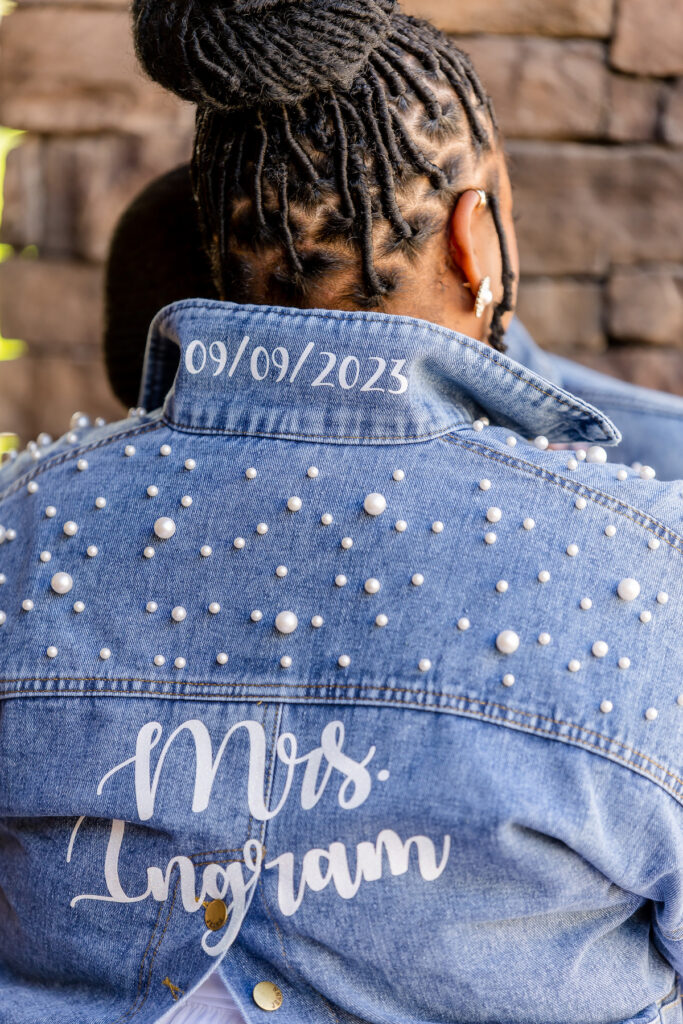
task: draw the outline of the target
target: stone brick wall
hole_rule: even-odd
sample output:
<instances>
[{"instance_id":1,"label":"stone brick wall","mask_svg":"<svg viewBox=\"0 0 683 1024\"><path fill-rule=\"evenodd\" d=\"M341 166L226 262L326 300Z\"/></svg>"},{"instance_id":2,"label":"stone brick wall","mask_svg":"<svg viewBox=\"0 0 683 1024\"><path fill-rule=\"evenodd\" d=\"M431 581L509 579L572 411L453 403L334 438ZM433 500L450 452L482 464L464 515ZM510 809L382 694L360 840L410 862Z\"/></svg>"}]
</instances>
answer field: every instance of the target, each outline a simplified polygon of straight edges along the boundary
<instances>
[{"instance_id":1,"label":"stone brick wall","mask_svg":"<svg viewBox=\"0 0 683 1024\"><path fill-rule=\"evenodd\" d=\"M515 187L523 271L519 313L542 345L635 381L683 393L683 0L405 0L404 9L433 18L468 50L493 97L507 138ZM126 204L153 177L190 156L193 111L145 80L132 59L126 0L22 0L0 24L0 123L27 130L23 144L9 156L2 240L14 247L15 257L0 265L0 325L5 336L26 339L29 353L17 362L0 363L0 430L17 430L25 441L42 429L61 434L76 407L111 418L123 414L110 392L101 366L102 266L113 225ZM26 246L38 246L38 259L21 256Z\"/></svg>"}]
</instances>

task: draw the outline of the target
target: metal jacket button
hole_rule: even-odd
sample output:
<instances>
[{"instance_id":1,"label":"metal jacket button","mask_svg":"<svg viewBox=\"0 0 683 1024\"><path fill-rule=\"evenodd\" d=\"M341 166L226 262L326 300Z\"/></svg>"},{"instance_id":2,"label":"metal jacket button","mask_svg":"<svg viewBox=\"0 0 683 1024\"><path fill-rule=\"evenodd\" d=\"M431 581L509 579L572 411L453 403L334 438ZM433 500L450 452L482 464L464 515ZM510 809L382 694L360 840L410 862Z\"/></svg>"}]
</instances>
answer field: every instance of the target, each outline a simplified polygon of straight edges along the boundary
<instances>
[{"instance_id":1,"label":"metal jacket button","mask_svg":"<svg viewBox=\"0 0 683 1024\"><path fill-rule=\"evenodd\" d=\"M212 931L216 931L222 928L228 920L228 911L225 902L219 898L206 904L205 911L205 922L207 927Z\"/></svg>"},{"instance_id":2,"label":"metal jacket button","mask_svg":"<svg viewBox=\"0 0 683 1024\"><path fill-rule=\"evenodd\" d=\"M283 997L282 993L278 986L271 982L267 981L262 981L255 986L252 993L254 1001L258 1007L265 1011L275 1011L282 1005Z\"/></svg>"}]
</instances>

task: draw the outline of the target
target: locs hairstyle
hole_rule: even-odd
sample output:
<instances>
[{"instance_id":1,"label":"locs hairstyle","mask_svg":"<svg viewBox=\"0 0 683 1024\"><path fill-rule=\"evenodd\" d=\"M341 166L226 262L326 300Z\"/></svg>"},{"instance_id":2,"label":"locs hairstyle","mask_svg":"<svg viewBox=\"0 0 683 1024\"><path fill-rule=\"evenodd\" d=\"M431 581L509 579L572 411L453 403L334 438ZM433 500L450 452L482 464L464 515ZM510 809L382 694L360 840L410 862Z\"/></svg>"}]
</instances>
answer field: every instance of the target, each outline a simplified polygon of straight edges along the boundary
<instances>
[{"instance_id":1,"label":"locs hairstyle","mask_svg":"<svg viewBox=\"0 0 683 1024\"><path fill-rule=\"evenodd\" d=\"M499 136L493 109L468 57L429 23L401 14L395 0L132 0L137 57L152 79L197 105L192 181L203 238L219 295L249 302L257 275L269 267L268 294L296 305L315 281L350 264L343 254L354 251L362 269L352 297L360 306L375 307L398 286L397 260L414 258L439 225L421 208L404 215L401 201L420 178L428 186L427 198L452 202L458 191L458 159L437 164L434 147L465 139L477 156L491 148ZM502 316L511 309L513 274L496 191L488 203L500 243L504 294L494 310L489 341L504 352ZM377 266L393 256L388 271ZM380 248L375 241L382 228L384 241Z\"/></svg>"}]
</instances>

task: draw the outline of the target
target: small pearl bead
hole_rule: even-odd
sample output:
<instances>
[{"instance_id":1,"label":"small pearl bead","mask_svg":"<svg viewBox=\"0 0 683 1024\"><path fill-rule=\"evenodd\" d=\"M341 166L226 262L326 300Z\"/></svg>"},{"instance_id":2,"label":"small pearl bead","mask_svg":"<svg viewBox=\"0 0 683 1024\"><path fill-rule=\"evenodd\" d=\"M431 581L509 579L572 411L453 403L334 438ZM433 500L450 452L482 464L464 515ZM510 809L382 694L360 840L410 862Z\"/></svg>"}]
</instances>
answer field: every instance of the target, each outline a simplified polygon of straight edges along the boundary
<instances>
[{"instance_id":1,"label":"small pearl bead","mask_svg":"<svg viewBox=\"0 0 683 1024\"><path fill-rule=\"evenodd\" d=\"M588 448L585 458L587 462L595 464L603 464L607 462L607 453L605 449L598 445L593 445Z\"/></svg>"},{"instance_id":2,"label":"small pearl bead","mask_svg":"<svg viewBox=\"0 0 683 1024\"><path fill-rule=\"evenodd\" d=\"M76 601L73 606L73 611L78 614L82 613L85 609L85 604L81 601Z\"/></svg>"},{"instance_id":3,"label":"small pearl bead","mask_svg":"<svg viewBox=\"0 0 683 1024\"><path fill-rule=\"evenodd\" d=\"M77 434L74 432L69 432L66 437L67 441L72 444L76 442L78 438Z\"/></svg>"},{"instance_id":4,"label":"small pearl bead","mask_svg":"<svg viewBox=\"0 0 683 1024\"><path fill-rule=\"evenodd\" d=\"M312 626L317 629L323 626L324 620L322 616L318 615L314 615L311 621Z\"/></svg>"},{"instance_id":5,"label":"small pearl bead","mask_svg":"<svg viewBox=\"0 0 683 1024\"><path fill-rule=\"evenodd\" d=\"M603 713L610 713L613 709L613 703L609 700L603 700L600 705L600 711Z\"/></svg>"},{"instance_id":6,"label":"small pearl bead","mask_svg":"<svg viewBox=\"0 0 683 1024\"><path fill-rule=\"evenodd\" d=\"M156 497L160 491L156 485L151 485L147 487L147 491L148 496L152 497Z\"/></svg>"},{"instance_id":7,"label":"small pearl bead","mask_svg":"<svg viewBox=\"0 0 683 1024\"><path fill-rule=\"evenodd\" d=\"M444 526L443 522L439 521L435 521L431 527L432 532L436 534L440 534L444 530Z\"/></svg>"},{"instance_id":8,"label":"small pearl bead","mask_svg":"<svg viewBox=\"0 0 683 1024\"><path fill-rule=\"evenodd\" d=\"M101 660L108 660L111 656L112 652L109 648L103 647L100 651L99 655Z\"/></svg>"},{"instance_id":9,"label":"small pearl bead","mask_svg":"<svg viewBox=\"0 0 683 1024\"><path fill-rule=\"evenodd\" d=\"M338 660L338 665L343 668L348 667L351 661L350 657L347 655L341 655Z\"/></svg>"},{"instance_id":10,"label":"small pearl bead","mask_svg":"<svg viewBox=\"0 0 683 1024\"><path fill-rule=\"evenodd\" d=\"M216 602L211 602L208 606L208 610L210 614L215 615L219 613L221 609L220 603Z\"/></svg>"},{"instance_id":11,"label":"small pearl bead","mask_svg":"<svg viewBox=\"0 0 683 1024\"><path fill-rule=\"evenodd\" d=\"M244 549L246 542L244 538L240 537L236 537L233 542L233 547L238 550Z\"/></svg>"},{"instance_id":12,"label":"small pearl bead","mask_svg":"<svg viewBox=\"0 0 683 1024\"><path fill-rule=\"evenodd\" d=\"M654 721L658 716L658 710L653 707L649 707L645 712L645 719L649 721Z\"/></svg>"},{"instance_id":13,"label":"small pearl bead","mask_svg":"<svg viewBox=\"0 0 683 1024\"><path fill-rule=\"evenodd\" d=\"M548 438L542 435L540 435L535 438L534 443L535 447L541 450L547 450L549 443Z\"/></svg>"},{"instance_id":14,"label":"small pearl bead","mask_svg":"<svg viewBox=\"0 0 683 1024\"><path fill-rule=\"evenodd\" d=\"M509 583L505 580L501 580L496 583L496 591L500 593L506 593L509 588Z\"/></svg>"},{"instance_id":15,"label":"small pearl bead","mask_svg":"<svg viewBox=\"0 0 683 1024\"><path fill-rule=\"evenodd\" d=\"M631 663L630 658L626 657L620 657L618 660L618 667L621 669L626 669L630 667Z\"/></svg>"},{"instance_id":16,"label":"small pearl bead","mask_svg":"<svg viewBox=\"0 0 683 1024\"><path fill-rule=\"evenodd\" d=\"M6 576L4 573L0 573L0 585L5 584L6 582Z\"/></svg>"},{"instance_id":17,"label":"small pearl bead","mask_svg":"<svg viewBox=\"0 0 683 1024\"><path fill-rule=\"evenodd\" d=\"M422 586L424 582L424 576L420 573L415 573L411 578L412 584L417 587Z\"/></svg>"},{"instance_id":18,"label":"small pearl bead","mask_svg":"<svg viewBox=\"0 0 683 1024\"><path fill-rule=\"evenodd\" d=\"M279 578L283 578L287 576L288 572L287 566L280 565L276 567L275 573Z\"/></svg>"},{"instance_id":19,"label":"small pearl bead","mask_svg":"<svg viewBox=\"0 0 683 1024\"><path fill-rule=\"evenodd\" d=\"M338 587L342 587L346 585L348 581L346 576L343 574L338 574L335 578L335 585Z\"/></svg>"},{"instance_id":20,"label":"small pearl bead","mask_svg":"<svg viewBox=\"0 0 683 1024\"><path fill-rule=\"evenodd\" d=\"M158 667L164 666L166 660L163 655L156 655L153 660L155 665Z\"/></svg>"},{"instance_id":21,"label":"small pearl bead","mask_svg":"<svg viewBox=\"0 0 683 1024\"><path fill-rule=\"evenodd\" d=\"M170 445L164 443L159 450L161 456L169 456L172 450Z\"/></svg>"},{"instance_id":22,"label":"small pearl bead","mask_svg":"<svg viewBox=\"0 0 683 1024\"><path fill-rule=\"evenodd\" d=\"M6 621L7 617L6 613L4 611L0 611L0 625L4 625Z\"/></svg>"},{"instance_id":23,"label":"small pearl bead","mask_svg":"<svg viewBox=\"0 0 683 1024\"><path fill-rule=\"evenodd\" d=\"M288 510L292 512L296 512L300 510L302 506L302 502L301 497L293 496L288 499L287 504Z\"/></svg>"},{"instance_id":24,"label":"small pearl bead","mask_svg":"<svg viewBox=\"0 0 683 1024\"><path fill-rule=\"evenodd\" d=\"M290 668L292 664L292 657L285 655L280 660L280 666L284 669Z\"/></svg>"},{"instance_id":25,"label":"small pearl bead","mask_svg":"<svg viewBox=\"0 0 683 1024\"><path fill-rule=\"evenodd\" d=\"M582 461L586 460L586 451L585 449L581 449L576 452L576 456L579 461Z\"/></svg>"},{"instance_id":26,"label":"small pearl bead","mask_svg":"<svg viewBox=\"0 0 683 1024\"><path fill-rule=\"evenodd\" d=\"M48 551L42 551L39 556L41 561L42 562L46 563L50 561L52 557L51 553Z\"/></svg>"},{"instance_id":27,"label":"small pearl bead","mask_svg":"<svg viewBox=\"0 0 683 1024\"><path fill-rule=\"evenodd\" d=\"M51 587L54 592L62 595L70 592L73 587L73 579L67 572L56 572L51 579Z\"/></svg>"},{"instance_id":28,"label":"small pearl bead","mask_svg":"<svg viewBox=\"0 0 683 1024\"><path fill-rule=\"evenodd\" d=\"M285 635L293 633L298 626L298 619L295 613L291 611L282 611L276 616L275 623L275 627L280 633Z\"/></svg>"},{"instance_id":29,"label":"small pearl bead","mask_svg":"<svg viewBox=\"0 0 683 1024\"><path fill-rule=\"evenodd\" d=\"M67 521L63 526L63 531L65 535L70 536L74 536L78 531L78 525L73 521Z\"/></svg>"},{"instance_id":30,"label":"small pearl bead","mask_svg":"<svg viewBox=\"0 0 683 1024\"><path fill-rule=\"evenodd\" d=\"M143 550L143 556L148 559L154 558L155 554L155 550L153 547L149 546Z\"/></svg>"},{"instance_id":31,"label":"small pearl bead","mask_svg":"<svg viewBox=\"0 0 683 1024\"><path fill-rule=\"evenodd\" d=\"M480 420L475 420L472 424L473 429L477 432L481 432L484 428L484 423Z\"/></svg>"},{"instance_id":32,"label":"small pearl bead","mask_svg":"<svg viewBox=\"0 0 683 1024\"><path fill-rule=\"evenodd\" d=\"M87 555L92 558L98 556L99 550L96 545L90 545L87 549Z\"/></svg>"},{"instance_id":33,"label":"small pearl bead","mask_svg":"<svg viewBox=\"0 0 683 1024\"><path fill-rule=\"evenodd\" d=\"M184 466L186 470L191 471L196 468L196 462L193 458L189 458L185 461Z\"/></svg>"},{"instance_id":34,"label":"small pearl bead","mask_svg":"<svg viewBox=\"0 0 683 1024\"><path fill-rule=\"evenodd\" d=\"M401 533L406 531L407 527L407 522L404 520L398 520L395 524L395 531Z\"/></svg>"},{"instance_id":35,"label":"small pearl bead","mask_svg":"<svg viewBox=\"0 0 683 1024\"><path fill-rule=\"evenodd\" d=\"M256 469L250 466L245 472L245 477L250 480L252 480L256 478L258 474Z\"/></svg>"},{"instance_id":36,"label":"small pearl bead","mask_svg":"<svg viewBox=\"0 0 683 1024\"><path fill-rule=\"evenodd\" d=\"M487 511L486 515L486 519L491 523L497 523L501 520L502 516L502 512L499 508L495 507L490 507Z\"/></svg>"},{"instance_id":37,"label":"small pearl bead","mask_svg":"<svg viewBox=\"0 0 683 1024\"><path fill-rule=\"evenodd\" d=\"M315 466L310 466L307 471L307 476L311 479L316 479L319 475L319 469Z\"/></svg>"},{"instance_id":38,"label":"small pearl bead","mask_svg":"<svg viewBox=\"0 0 683 1024\"><path fill-rule=\"evenodd\" d=\"M256 623L261 621L263 619L263 615L262 611L256 609L251 612L250 617L252 621Z\"/></svg>"},{"instance_id":39,"label":"small pearl bead","mask_svg":"<svg viewBox=\"0 0 683 1024\"><path fill-rule=\"evenodd\" d=\"M683 706L683 693L682 693L677 696L677 701L678 706Z\"/></svg>"},{"instance_id":40,"label":"small pearl bead","mask_svg":"<svg viewBox=\"0 0 683 1024\"><path fill-rule=\"evenodd\" d=\"M568 670L572 672L576 672L580 670L581 666L581 662L577 659L571 659L568 664Z\"/></svg>"},{"instance_id":41,"label":"small pearl bead","mask_svg":"<svg viewBox=\"0 0 683 1024\"><path fill-rule=\"evenodd\" d=\"M181 498L180 503L182 506L186 508L191 506L193 502L192 496L186 495Z\"/></svg>"},{"instance_id":42,"label":"small pearl bead","mask_svg":"<svg viewBox=\"0 0 683 1024\"><path fill-rule=\"evenodd\" d=\"M479 483L479 489L483 491L489 490L491 486L491 482L488 478L483 478Z\"/></svg>"},{"instance_id":43,"label":"small pearl bead","mask_svg":"<svg viewBox=\"0 0 683 1024\"><path fill-rule=\"evenodd\" d=\"M32 481L27 484L27 492L30 494L36 493L39 489L39 485L34 481Z\"/></svg>"},{"instance_id":44,"label":"small pearl bead","mask_svg":"<svg viewBox=\"0 0 683 1024\"><path fill-rule=\"evenodd\" d=\"M484 536L484 540L487 545L491 545L497 542L497 536L495 532L487 532Z\"/></svg>"},{"instance_id":45,"label":"small pearl bead","mask_svg":"<svg viewBox=\"0 0 683 1024\"><path fill-rule=\"evenodd\" d=\"M660 547L660 543L659 538L653 537L648 540L648 547L652 550L656 550Z\"/></svg>"},{"instance_id":46,"label":"small pearl bead","mask_svg":"<svg viewBox=\"0 0 683 1024\"><path fill-rule=\"evenodd\" d=\"M388 618L386 614L380 613L375 620L375 625L381 628L385 627L388 623Z\"/></svg>"},{"instance_id":47,"label":"small pearl bead","mask_svg":"<svg viewBox=\"0 0 683 1024\"><path fill-rule=\"evenodd\" d=\"M502 679L502 684L507 687L510 687L514 685L515 679L514 675L510 673L506 673Z\"/></svg>"},{"instance_id":48,"label":"small pearl bead","mask_svg":"<svg viewBox=\"0 0 683 1024\"><path fill-rule=\"evenodd\" d=\"M8 528L5 533L5 538L7 541L11 541L15 540L17 535L16 530L12 528Z\"/></svg>"},{"instance_id":49,"label":"small pearl bead","mask_svg":"<svg viewBox=\"0 0 683 1024\"><path fill-rule=\"evenodd\" d=\"M580 608L584 610L590 610L593 604L592 600L588 597L583 597L580 602Z\"/></svg>"},{"instance_id":50,"label":"small pearl bead","mask_svg":"<svg viewBox=\"0 0 683 1024\"><path fill-rule=\"evenodd\" d=\"M399 482L403 481L405 477L405 473L402 469L398 469L393 472L392 476L394 481Z\"/></svg>"},{"instance_id":51,"label":"small pearl bead","mask_svg":"<svg viewBox=\"0 0 683 1024\"><path fill-rule=\"evenodd\" d=\"M576 459L574 458L570 458L567 463L567 468L570 470L576 470L578 467L578 463Z\"/></svg>"},{"instance_id":52,"label":"small pearl bead","mask_svg":"<svg viewBox=\"0 0 683 1024\"><path fill-rule=\"evenodd\" d=\"M551 576L550 572L546 570L539 571L538 578L539 582L544 583L548 582L550 580Z\"/></svg>"},{"instance_id":53,"label":"small pearl bead","mask_svg":"<svg viewBox=\"0 0 683 1024\"><path fill-rule=\"evenodd\" d=\"M516 438L512 436L508 436L506 439L506 444L510 447L514 447L516 446L517 442Z\"/></svg>"},{"instance_id":54,"label":"small pearl bead","mask_svg":"<svg viewBox=\"0 0 683 1024\"><path fill-rule=\"evenodd\" d=\"M185 657L177 657L174 662L174 668L181 669L185 667L187 663Z\"/></svg>"},{"instance_id":55,"label":"small pearl bead","mask_svg":"<svg viewBox=\"0 0 683 1024\"><path fill-rule=\"evenodd\" d=\"M460 631L465 631L469 629L471 625L470 620L466 617L462 617L457 621L457 626Z\"/></svg>"},{"instance_id":56,"label":"small pearl bead","mask_svg":"<svg viewBox=\"0 0 683 1024\"><path fill-rule=\"evenodd\" d=\"M640 613L639 619L642 623L646 624L650 622L652 618L652 614L649 610L645 610Z\"/></svg>"},{"instance_id":57,"label":"small pearl bead","mask_svg":"<svg viewBox=\"0 0 683 1024\"><path fill-rule=\"evenodd\" d=\"M77 461L77 469L80 471L84 471L88 469L88 462L86 458L82 458Z\"/></svg>"},{"instance_id":58,"label":"small pearl bead","mask_svg":"<svg viewBox=\"0 0 683 1024\"><path fill-rule=\"evenodd\" d=\"M535 520L529 517L524 519L523 524L523 528L528 531L534 529L535 525Z\"/></svg>"},{"instance_id":59,"label":"small pearl bead","mask_svg":"<svg viewBox=\"0 0 683 1024\"><path fill-rule=\"evenodd\" d=\"M133 445L127 445L124 450L124 454L128 457L135 455L136 450Z\"/></svg>"},{"instance_id":60,"label":"small pearl bead","mask_svg":"<svg viewBox=\"0 0 683 1024\"><path fill-rule=\"evenodd\" d=\"M45 510L45 514L47 518L53 518L57 513L56 507L52 506L48 506Z\"/></svg>"},{"instance_id":61,"label":"small pearl bead","mask_svg":"<svg viewBox=\"0 0 683 1024\"><path fill-rule=\"evenodd\" d=\"M573 543L567 546L566 552L569 557L574 557L578 554L579 550L578 545Z\"/></svg>"},{"instance_id":62,"label":"small pearl bead","mask_svg":"<svg viewBox=\"0 0 683 1024\"><path fill-rule=\"evenodd\" d=\"M105 508L107 503L106 498L102 497L96 497L95 504L96 508L101 509Z\"/></svg>"},{"instance_id":63,"label":"small pearl bead","mask_svg":"<svg viewBox=\"0 0 683 1024\"><path fill-rule=\"evenodd\" d=\"M582 497L578 497L575 502L575 508L579 510L585 509L587 504L586 499Z\"/></svg>"},{"instance_id":64,"label":"small pearl bead","mask_svg":"<svg viewBox=\"0 0 683 1024\"><path fill-rule=\"evenodd\" d=\"M58 655L58 650L56 646L49 646L46 651L47 656L52 659Z\"/></svg>"},{"instance_id":65,"label":"small pearl bead","mask_svg":"<svg viewBox=\"0 0 683 1024\"><path fill-rule=\"evenodd\" d=\"M430 670L432 666L431 660L427 658L423 658L418 662L418 667L421 672L426 672Z\"/></svg>"},{"instance_id":66,"label":"small pearl bead","mask_svg":"<svg viewBox=\"0 0 683 1024\"><path fill-rule=\"evenodd\" d=\"M162 539L169 539L176 533L176 524L170 517L160 517L155 521L153 529L156 536Z\"/></svg>"},{"instance_id":67,"label":"small pearl bead","mask_svg":"<svg viewBox=\"0 0 683 1024\"><path fill-rule=\"evenodd\" d=\"M617 478L621 481L625 481L628 477L628 471L624 469L617 470Z\"/></svg>"},{"instance_id":68,"label":"small pearl bead","mask_svg":"<svg viewBox=\"0 0 683 1024\"><path fill-rule=\"evenodd\" d=\"M262 522L262 523L257 524L256 531L259 535L263 536L267 533L269 528L267 524Z\"/></svg>"},{"instance_id":69,"label":"small pearl bead","mask_svg":"<svg viewBox=\"0 0 683 1024\"><path fill-rule=\"evenodd\" d=\"M617 529L615 525L611 524L605 528L604 532L606 537L611 538L616 535Z\"/></svg>"},{"instance_id":70,"label":"small pearl bead","mask_svg":"<svg viewBox=\"0 0 683 1024\"><path fill-rule=\"evenodd\" d=\"M669 596L667 592L662 591L658 593L656 600L659 604L663 605L667 603L669 599Z\"/></svg>"},{"instance_id":71,"label":"small pearl bead","mask_svg":"<svg viewBox=\"0 0 683 1024\"><path fill-rule=\"evenodd\" d=\"M513 630L504 630L496 637L496 646L499 651L504 654L511 654L516 652L520 644L520 638Z\"/></svg>"},{"instance_id":72,"label":"small pearl bead","mask_svg":"<svg viewBox=\"0 0 683 1024\"><path fill-rule=\"evenodd\" d=\"M548 646L551 642L551 638L550 634L546 632L542 632L538 637L538 641L539 645L544 646Z\"/></svg>"},{"instance_id":73,"label":"small pearl bead","mask_svg":"<svg viewBox=\"0 0 683 1024\"><path fill-rule=\"evenodd\" d=\"M146 611L149 613L154 613L158 610L158 606L157 602L153 601L149 601L146 605Z\"/></svg>"},{"instance_id":74,"label":"small pearl bead","mask_svg":"<svg viewBox=\"0 0 683 1024\"><path fill-rule=\"evenodd\" d=\"M364 501L364 508L367 514L373 516L377 516L383 513L388 505L383 495L377 492L374 492L367 495Z\"/></svg>"},{"instance_id":75,"label":"small pearl bead","mask_svg":"<svg viewBox=\"0 0 683 1024\"><path fill-rule=\"evenodd\" d=\"M592 646L592 651L593 655L597 658L601 658L605 657L608 652L609 648L607 643L603 641L596 641Z\"/></svg>"},{"instance_id":76,"label":"small pearl bead","mask_svg":"<svg viewBox=\"0 0 683 1024\"><path fill-rule=\"evenodd\" d=\"M349 537L344 537L341 541L341 547L346 550L350 549L353 545L353 540Z\"/></svg>"},{"instance_id":77,"label":"small pearl bead","mask_svg":"<svg viewBox=\"0 0 683 1024\"><path fill-rule=\"evenodd\" d=\"M364 588L367 593L373 595L379 592L381 585L379 581L375 578L370 578L365 581Z\"/></svg>"},{"instance_id":78,"label":"small pearl bead","mask_svg":"<svg viewBox=\"0 0 683 1024\"><path fill-rule=\"evenodd\" d=\"M226 652L221 652L217 654L216 660L219 665L223 665L227 664L228 660L228 656Z\"/></svg>"},{"instance_id":79,"label":"small pearl bead","mask_svg":"<svg viewBox=\"0 0 683 1024\"><path fill-rule=\"evenodd\" d=\"M326 513L321 516L321 524L326 526L332 524L333 520L333 516L329 513Z\"/></svg>"},{"instance_id":80,"label":"small pearl bead","mask_svg":"<svg viewBox=\"0 0 683 1024\"><path fill-rule=\"evenodd\" d=\"M34 604L33 600L29 599L24 599L22 602L22 609L25 611L30 611L34 609Z\"/></svg>"},{"instance_id":81,"label":"small pearl bead","mask_svg":"<svg viewBox=\"0 0 683 1024\"><path fill-rule=\"evenodd\" d=\"M656 474L655 470L651 467L645 465L640 468L639 473L639 477L644 480L650 480L655 478Z\"/></svg>"},{"instance_id":82,"label":"small pearl bead","mask_svg":"<svg viewBox=\"0 0 683 1024\"><path fill-rule=\"evenodd\" d=\"M624 602L630 602L636 599L641 594L641 588L639 583L635 579L629 578L624 578L619 583L617 587L617 594Z\"/></svg>"},{"instance_id":83,"label":"small pearl bead","mask_svg":"<svg viewBox=\"0 0 683 1024\"><path fill-rule=\"evenodd\" d=\"M185 620L187 616L187 612L185 608L181 606L177 606L172 609L171 616L174 621L179 623Z\"/></svg>"},{"instance_id":84,"label":"small pearl bead","mask_svg":"<svg viewBox=\"0 0 683 1024\"><path fill-rule=\"evenodd\" d=\"M203 545L200 549L200 553L202 557L206 558L212 556L212 550L211 546L207 545Z\"/></svg>"}]
</instances>

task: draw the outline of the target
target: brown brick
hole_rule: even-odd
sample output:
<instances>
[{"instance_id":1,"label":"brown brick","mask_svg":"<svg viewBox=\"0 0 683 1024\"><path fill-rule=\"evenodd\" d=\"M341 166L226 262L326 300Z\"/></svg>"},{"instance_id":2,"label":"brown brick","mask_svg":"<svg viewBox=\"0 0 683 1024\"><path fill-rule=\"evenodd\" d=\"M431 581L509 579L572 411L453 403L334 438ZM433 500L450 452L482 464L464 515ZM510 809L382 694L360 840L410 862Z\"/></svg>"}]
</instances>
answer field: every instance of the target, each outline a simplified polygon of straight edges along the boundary
<instances>
[{"instance_id":1,"label":"brown brick","mask_svg":"<svg viewBox=\"0 0 683 1024\"><path fill-rule=\"evenodd\" d=\"M616 31L612 42L611 59L614 66L623 71L662 76L683 74L683 17L680 4L671 0L618 0Z\"/></svg>"},{"instance_id":2,"label":"brown brick","mask_svg":"<svg viewBox=\"0 0 683 1024\"><path fill-rule=\"evenodd\" d=\"M654 141L657 134L659 107L663 86L658 80L636 78L618 74L611 74L609 84L608 109L609 113L607 131L609 138L619 142L638 141Z\"/></svg>"},{"instance_id":3,"label":"brown brick","mask_svg":"<svg viewBox=\"0 0 683 1024\"><path fill-rule=\"evenodd\" d=\"M11 151L7 158L4 194L4 206L0 236L0 240L20 248L36 243L43 233L44 217L44 204L42 144L40 139L24 136L20 145Z\"/></svg>"},{"instance_id":4,"label":"brown brick","mask_svg":"<svg viewBox=\"0 0 683 1024\"><path fill-rule=\"evenodd\" d=\"M602 372L638 385L683 396L683 354L680 350L631 347L610 347L606 353L599 355L584 353L577 354L577 360Z\"/></svg>"},{"instance_id":5,"label":"brown brick","mask_svg":"<svg viewBox=\"0 0 683 1024\"><path fill-rule=\"evenodd\" d=\"M91 132L111 129L138 132L187 130L193 119L193 108L145 78L133 55L129 16L126 10L64 7L21 7L3 21L0 30L0 122L36 132Z\"/></svg>"},{"instance_id":6,"label":"brown brick","mask_svg":"<svg viewBox=\"0 0 683 1024\"><path fill-rule=\"evenodd\" d=\"M609 332L611 336L621 341L657 344L683 347L683 266L642 269L620 269L612 275L609 285Z\"/></svg>"},{"instance_id":7,"label":"brown brick","mask_svg":"<svg viewBox=\"0 0 683 1024\"><path fill-rule=\"evenodd\" d=\"M676 83L675 87L671 89L666 108L663 124L663 130L666 141L674 145L683 146L683 80Z\"/></svg>"},{"instance_id":8,"label":"brown brick","mask_svg":"<svg viewBox=\"0 0 683 1024\"><path fill-rule=\"evenodd\" d=\"M594 138L601 134L607 111L608 76L602 44L590 41L563 41L531 38L519 39L503 36L458 38L458 44L470 54L479 74L494 102L502 128L508 137L533 138Z\"/></svg>"},{"instance_id":9,"label":"brown brick","mask_svg":"<svg viewBox=\"0 0 683 1024\"><path fill-rule=\"evenodd\" d=\"M513 142L509 145L516 209L521 216L517 226L524 272L529 275L606 274L612 264L632 264L643 261L683 263L683 163L678 152L652 146L591 147L570 143Z\"/></svg>"},{"instance_id":10,"label":"brown brick","mask_svg":"<svg viewBox=\"0 0 683 1024\"><path fill-rule=\"evenodd\" d=\"M602 289L598 283L546 278L525 278L521 281L518 299L517 314L539 344L545 349L563 353L573 353L579 350L599 352L606 348L606 339L602 323Z\"/></svg>"},{"instance_id":11,"label":"brown brick","mask_svg":"<svg viewBox=\"0 0 683 1024\"><path fill-rule=\"evenodd\" d=\"M407 13L429 18L446 31L468 34L482 32L496 33L605 38L611 34L612 0L563 0L559 2L544 0L403 0L402 9Z\"/></svg>"}]
</instances>

